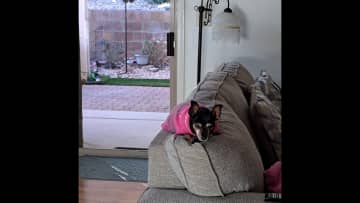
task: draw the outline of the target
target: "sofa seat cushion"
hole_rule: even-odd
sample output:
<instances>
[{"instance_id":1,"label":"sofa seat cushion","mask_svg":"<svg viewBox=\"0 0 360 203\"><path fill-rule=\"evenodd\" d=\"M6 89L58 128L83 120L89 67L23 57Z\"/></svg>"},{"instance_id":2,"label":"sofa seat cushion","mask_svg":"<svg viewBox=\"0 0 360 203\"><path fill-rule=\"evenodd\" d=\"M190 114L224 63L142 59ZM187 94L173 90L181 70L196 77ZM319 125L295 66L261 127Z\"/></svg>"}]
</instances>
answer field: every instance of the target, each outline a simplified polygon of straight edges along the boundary
<instances>
[{"instance_id":1,"label":"sofa seat cushion","mask_svg":"<svg viewBox=\"0 0 360 203\"><path fill-rule=\"evenodd\" d=\"M221 202L228 203L270 203L264 201L265 193L242 192L234 193L226 195L223 197L203 197L192 194L185 190L177 189L165 189L151 188L147 188L141 196L138 201L138 203L178 203L182 202L193 203L217 203Z\"/></svg>"}]
</instances>

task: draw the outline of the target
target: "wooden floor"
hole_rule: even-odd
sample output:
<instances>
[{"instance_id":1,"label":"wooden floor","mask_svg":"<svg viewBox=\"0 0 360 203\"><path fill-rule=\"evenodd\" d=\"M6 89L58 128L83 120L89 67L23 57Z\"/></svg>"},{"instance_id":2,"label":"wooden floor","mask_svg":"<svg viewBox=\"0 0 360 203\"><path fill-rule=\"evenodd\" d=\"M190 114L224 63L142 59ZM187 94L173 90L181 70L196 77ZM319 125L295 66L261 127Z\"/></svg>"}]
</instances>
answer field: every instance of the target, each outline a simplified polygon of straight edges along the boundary
<instances>
[{"instance_id":1,"label":"wooden floor","mask_svg":"<svg viewBox=\"0 0 360 203\"><path fill-rule=\"evenodd\" d=\"M147 183L129 182L111 181L93 180L89 180L79 179L79 203L136 203L138 199L143 192L146 188L148 186Z\"/></svg>"}]
</instances>

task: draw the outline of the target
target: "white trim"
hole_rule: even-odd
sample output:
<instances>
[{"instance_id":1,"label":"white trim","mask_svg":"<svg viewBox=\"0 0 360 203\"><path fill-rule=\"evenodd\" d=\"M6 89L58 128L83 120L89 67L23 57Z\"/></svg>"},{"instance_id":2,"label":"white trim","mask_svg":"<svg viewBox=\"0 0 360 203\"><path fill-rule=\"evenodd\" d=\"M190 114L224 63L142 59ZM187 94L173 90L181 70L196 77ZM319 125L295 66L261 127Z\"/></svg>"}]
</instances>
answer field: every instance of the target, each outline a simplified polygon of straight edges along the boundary
<instances>
[{"instance_id":1,"label":"white trim","mask_svg":"<svg viewBox=\"0 0 360 203\"><path fill-rule=\"evenodd\" d=\"M79 14L78 18L79 22L79 30L80 50L80 60L81 76L83 80L87 75L89 71L89 40L88 23L87 0L79 0Z\"/></svg>"},{"instance_id":2,"label":"white trim","mask_svg":"<svg viewBox=\"0 0 360 203\"><path fill-rule=\"evenodd\" d=\"M176 46L175 48L176 62L177 74L176 78L177 80L176 95L176 99L177 103L178 103L182 102L185 98L185 82L184 84L185 78L185 1L180 0L176 1L174 7L176 8L175 17L175 42Z\"/></svg>"},{"instance_id":3,"label":"white trim","mask_svg":"<svg viewBox=\"0 0 360 203\"><path fill-rule=\"evenodd\" d=\"M170 66L170 109L176 105L177 101L177 88L178 84L177 75L177 58L176 49L174 55L172 58ZM175 5L175 0L171 0L170 3L171 7L170 14L171 18L170 27L170 32L174 32L175 37L177 32L176 27L176 18L175 16L176 12ZM176 48L176 41L174 45Z\"/></svg>"}]
</instances>

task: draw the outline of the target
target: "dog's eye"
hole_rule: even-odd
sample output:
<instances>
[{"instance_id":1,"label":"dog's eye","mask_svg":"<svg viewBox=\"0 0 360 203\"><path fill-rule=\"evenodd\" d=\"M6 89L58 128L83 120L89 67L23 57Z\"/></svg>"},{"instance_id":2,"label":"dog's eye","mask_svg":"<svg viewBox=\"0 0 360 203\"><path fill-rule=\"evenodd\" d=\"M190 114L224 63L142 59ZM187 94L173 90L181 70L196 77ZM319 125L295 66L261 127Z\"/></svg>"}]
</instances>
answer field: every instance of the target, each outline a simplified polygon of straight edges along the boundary
<instances>
[{"instance_id":1,"label":"dog's eye","mask_svg":"<svg viewBox=\"0 0 360 203\"><path fill-rule=\"evenodd\" d=\"M196 123L194 124L196 128L201 128L202 126L202 124L200 123Z\"/></svg>"}]
</instances>

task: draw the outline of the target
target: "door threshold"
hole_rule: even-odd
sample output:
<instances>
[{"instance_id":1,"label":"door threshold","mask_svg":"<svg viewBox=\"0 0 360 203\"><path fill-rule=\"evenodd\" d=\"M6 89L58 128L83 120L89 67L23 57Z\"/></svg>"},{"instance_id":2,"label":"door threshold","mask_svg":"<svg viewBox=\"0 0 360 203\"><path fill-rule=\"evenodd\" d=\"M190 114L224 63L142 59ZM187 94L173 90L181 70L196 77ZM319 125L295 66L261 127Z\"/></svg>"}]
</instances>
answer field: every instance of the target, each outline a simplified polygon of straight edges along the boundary
<instances>
[{"instance_id":1,"label":"door threshold","mask_svg":"<svg viewBox=\"0 0 360 203\"><path fill-rule=\"evenodd\" d=\"M147 159L148 157L148 150L144 148L126 148L118 147L120 148L112 149L97 149L83 148L79 148L79 156L83 156L87 155L96 156L115 157L130 158L140 158Z\"/></svg>"}]
</instances>

